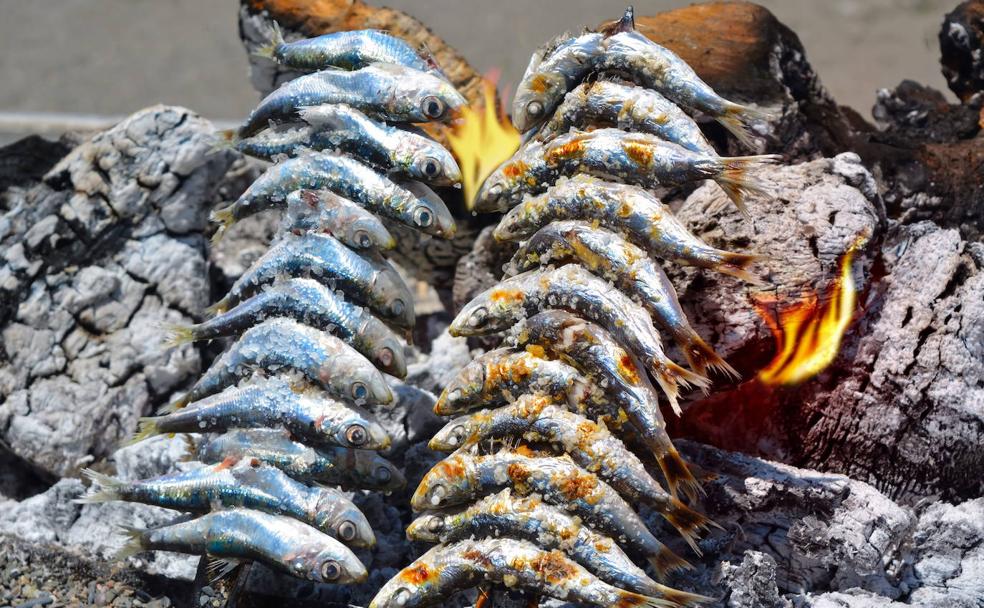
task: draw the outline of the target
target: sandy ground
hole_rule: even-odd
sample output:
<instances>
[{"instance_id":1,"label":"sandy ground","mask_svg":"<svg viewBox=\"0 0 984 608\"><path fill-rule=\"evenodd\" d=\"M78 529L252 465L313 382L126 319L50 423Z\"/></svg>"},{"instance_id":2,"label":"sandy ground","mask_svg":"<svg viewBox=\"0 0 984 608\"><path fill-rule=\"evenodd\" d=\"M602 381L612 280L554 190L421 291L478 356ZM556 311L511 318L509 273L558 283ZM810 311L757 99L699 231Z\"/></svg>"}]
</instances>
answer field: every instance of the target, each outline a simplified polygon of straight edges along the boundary
<instances>
[{"instance_id":1,"label":"sandy ground","mask_svg":"<svg viewBox=\"0 0 984 608\"><path fill-rule=\"evenodd\" d=\"M0 40L4 40L0 61L0 112L19 111L125 114L157 102L185 105L213 119L236 120L247 113L258 97L248 84L246 59L238 42L236 16L238 0L0 0ZM878 88L894 86L905 77L946 89L938 68L937 33L943 14L958 3L954 0L762 0L778 17L798 32L816 69L837 99L868 114ZM626 0L509 0L494 2L471 0L387 0L387 4L411 12L465 54L481 70L502 68L505 84L515 86L534 47L558 32L616 17L624 9ZM688 4L677 0L636 0L637 14L646 14Z\"/></svg>"}]
</instances>

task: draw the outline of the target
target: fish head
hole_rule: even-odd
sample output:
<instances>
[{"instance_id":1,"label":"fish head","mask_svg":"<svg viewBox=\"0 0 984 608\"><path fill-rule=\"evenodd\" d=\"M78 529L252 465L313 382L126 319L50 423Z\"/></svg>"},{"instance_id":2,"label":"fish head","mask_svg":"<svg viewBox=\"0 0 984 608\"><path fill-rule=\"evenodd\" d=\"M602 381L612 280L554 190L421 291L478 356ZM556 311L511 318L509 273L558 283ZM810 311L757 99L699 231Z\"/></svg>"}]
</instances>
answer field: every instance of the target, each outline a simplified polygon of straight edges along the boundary
<instances>
[{"instance_id":1,"label":"fish head","mask_svg":"<svg viewBox=\"0 0 984 608\"><path fill-rule=\"evenodd\" d=\"M383 375L368 361L361 355L353 355L346 366L333 358L328 358L322 365L320 372L321 379L344 397L360 405L390 404L393 400L394 396Z\"/></svg>"},{"instance_id":2,"label":"fish head","mask_svg":"<svg viewBox=\"0 0 984 608\"><path fill-rule=\"evenodd\" d=\"M399 139L394 152L400 160L400 164L408 176L413 179L437 186L450 186L460 183L462 177L460 168L453 156L449 151L437 142L425 136L407 132L406 137Z\"/></svg>"},{"instance_id":3,"label":"fish head","mask_svg":"<svg viewBox=\"0 0 984 608\"><path fill-rule=\"evenodd\" d=\"M406 377L407 371L406 359L403 346L396 334L380 321L372 319L364 329L363 336L367 344L371 345L372 352L370 358L379 369L391 375L401 379Z\"/></svg>"},{"instance_id":4,"label":"fish head","mask_svg":"<svg viewBox=\"0 0 984 608\"><path fill-rule=\"evenodd\" d=\"M525 76L517 88L513 104L511 117L513 124L521 133L531 130L546 120L550 114L567 92L567 82L563 76L554 72L540 69L542 64Z\"/></svg>"},{"instance_id":5,"label":"fish head","mask_svg":"<svg viewBox=\"0 0 984 608\"><path fill-rule=\"evenodd\" d=\"M398 491L406 486L406 480L403 474L397 467L374 451L368 450L357 450L355 456L355 471L365 489L386 492Z\"/></svg>"},{"instance_id":6,"label":"fish head","mask_svg":"<svg viewBox=\"0 0 984 608\"><path fill-rule=\"evenodd\" d=\"M349 500L342 495L337 490L326 488L319 488L320 495L317 502L315 521L318 528L343 542L348 546L361 547L373 547L377 543L372 528L364 514Z\"/></svg>"},{"instance_id":7,"label":"fish head","mask_svg":"<svg viewBox=\"0 0 984 608\"><path fill-rule=\"evenodd\" d=\"M360 409L351 408L341 420L320 419L315 423L321 427L316 430L332 437L332 443L341 446L369 450L380 450L387 449L391 443L391 439L385 429L368 414Z\"/></svg>"},{"instance_id":8,"label":"fish head","mask_svg":"<svg viewBox=\"0 0 984 608\"><path fill-rule=\"evenodd\" d=\"M478 422L477 417L481 417L484 414L479 413L459 417L451 421L439 431L434 436L427 445L429 449L440 452L452 452L465 445L475 432Z\"/></svg>"},{"instance_id":9,"label":"fish head","mask_svg":"<svg viewBox=\"0 0 984 608\"><path fill-rule=\"evenodd\" d=\"M365 582L368 578L368 571L362 562L348 549L342 546L343 551L336 548L326 549L312 556L308 578L317 582L337 584L348 584Z\"/></svg>"},{"instance_id":10,"label":"fish head","mask_svg":"<svg viewBox=\"0 0 984 608\"><path fill-rule=\"evenodd\" d=\"M456 224L452 215L443 201L436 193L423 183L415 181L406 181L399 184L411 194L407 201L408 219L411 226L422 232L447 239L452 238L456 232Z\"/></svg>"},{"instance_id":11,"label":"fish head","mask_svg":"<svg viewBox=\"0 0 984 608\"><path fill-rule=\"evenodd\" d=\"M440 513L428 513L420 516L411 522L406 530L406 535L408 540L420 542L438 543L442 542L442 534L446 528L445 516Z\"/></svg>"},{"instance_id":12,"label":"fish head","mask_svg":"<svg viewBox=\"0 0 984 608\"><path fill-rule=\"evenodd\" d=\"M429 74L415 73L413 77L400 79L397 85L398 94L403 96L404 100L412 105L417 114L423 119L419 122L435 122L450 123L459 117L463 108L467 106L467 101L449 81Z\"/></svg>"},{"instance_id":13,"label":"fish head","mask_svg":"<svg viewBox=\"0 0 984 608\"><path fill-rule=\"evenodd\" d=\"M434 407L434 412L438 415L450 415L464 411L479 402L483 393L485 380L485 365L480 359L468 363L444 389L438 399Z\"/></svg>"},{"instance_id":14,"label":"fish head","mask_svg":"<svg viewBox=\"0 0 984 608\"><path fill-rule=\"evenodd\" d=\"M515 277L501 282L477 296L462 309L449 326L449 331L452 336L480 336L507 329L523 318L526 299L526 294L521 283Z\"/></svg>"},{"instance_id":15,"label":"fish head","mask_svg":"<svg viewBox=\"0 0 984 608\"><path fill-rule=\"evenodd\" d=\"M509 179L503 170L501 165L485 179L474 199L473 208L475 212L480 213L502 212L508 210L508 192L514 180Z\"/></svg>"},{"instance_id":16,"label":"fish head","mask_svg":"<svg viewBox=\"0 0 984 608\"><path fill-rule=\"evenodd\" d=\"M394 248L396 244L395 238L388 231L379 219L365 211L346 210L339 213L336 225L332 227L331 234L348 246L357 249L378 249L389 250ZM363 213L370 216L366 218Z\"/></svg>"},{"instance_id":17,"label":"fish head","mask_svg":"<svg viewBox=\"0 0 984 608\"><path fill-rule=\"evenodd\" d=\"M444 547L435 547L391 578L379 591L369 604L369 608L413 608L435 605L447 592L442 589L440 578L442 570L436 562L436 554Z\"/></svg>"},{"instance_id":18,"label":"fish head","mask_svg":"<svg viewBox=\"0 0 984 608\"><path fill-rule=\"evenodd\" d=\"M385 315L390 323L403 329L411 330L415 324L415 312L413 296L405 282L397 271L388 265L382 266L373 279L371 289L377 305Z\"/></svg>"},{"instance_id":19,"label":"fish head","mask_svg":"<svg viewBox=\"0 0 984 608\"><path fill-rule=\"evenodd\" d=\"M531 179L531 163L536 164L543 156L543 143L536 141L531 141L523 145L520 149L488 175L476 195L473 205L473 210L479 213L502 212L519 202L519 198L522 194L520 186L529 186L536 183Z\"/></svg>"},{"instance_id":20,"label":"fish head","mask_svg":"<svg viewBox=\"0 0 984 608\"><path fill-rule=\"evenodd\" d=\"M473 498L476 491L475 483L476 479L472 457L458 451L437 464L424 476L411 499L411 507L416 511L431 510L448 506L462 504Z\"/></svg>"}]
</instances>

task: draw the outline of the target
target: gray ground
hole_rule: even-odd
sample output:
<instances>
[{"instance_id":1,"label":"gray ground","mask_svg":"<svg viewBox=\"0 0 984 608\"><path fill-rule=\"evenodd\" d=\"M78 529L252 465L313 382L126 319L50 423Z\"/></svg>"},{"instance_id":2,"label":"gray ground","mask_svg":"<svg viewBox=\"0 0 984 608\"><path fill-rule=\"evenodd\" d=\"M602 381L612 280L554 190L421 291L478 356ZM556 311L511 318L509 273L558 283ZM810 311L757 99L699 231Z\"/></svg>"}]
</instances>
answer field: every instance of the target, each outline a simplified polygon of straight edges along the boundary
<instances>
[{"instance_id":1,"label":"gray ground","mask_svg":"<svg viewBox=\"0 0 984 608\"><path fill-rule=\"evenodd\" d=\"M183 104L213 119L236 120L247 113L258 97L249 85L246 61L236 33L236 0L47 0L39 2L0 0L0 40L4 40L0 61L0 111L62 112L123 115L154 103ZM760 0L801 36L812 63L838 100L868 113L877 88L895 85L905 77L946 89L939 73L936 36L943 14L958 4L953 0ZM481 69L502 68L506 83L515 85L533 48L556 33L619 15L628 0L388 0L384 3L407 11L423 20ZM680 0L636 0L637 14L647 14L688 4Z\"/></svg>"}]
</instances>

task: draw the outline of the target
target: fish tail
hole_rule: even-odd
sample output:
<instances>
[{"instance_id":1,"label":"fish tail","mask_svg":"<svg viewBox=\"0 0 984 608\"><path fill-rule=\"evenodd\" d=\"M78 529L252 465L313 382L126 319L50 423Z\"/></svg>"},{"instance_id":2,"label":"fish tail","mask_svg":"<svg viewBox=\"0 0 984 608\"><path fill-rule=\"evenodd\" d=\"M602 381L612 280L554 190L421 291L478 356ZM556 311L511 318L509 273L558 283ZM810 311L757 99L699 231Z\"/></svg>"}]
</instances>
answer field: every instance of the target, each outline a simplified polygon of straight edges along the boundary
<instances>
[{"instance_id":1,"label":"fish tail","mask_svg":"<svg viewBox=\"0 0 984 608\"><path fill-rule=\"evenodd\" d=\"M170 414L186 407L190 401L189 395L185 395L175 401L163 406L159 409L159 413L164 414Z\"/></svg>"},{"instance_id":2,"label":"fish tail","mask_svg":"<svg viewBox=\"0 0 984 608\"><path fill-rule=\"evenodd\" d=\"M740 374L708 345L701 337L694 332L689 332L689 336L679 345L692 369L702 376L706 376L709 368L736 379L740 379Z\"/></svg>"},{"instance_id":3,"label":"fish tail","mask_svg":"<svg viewBox=\"0 0 984 608\"><path fill-rule=\"evenodd\" d=\"M174 324L165 326L168 335L164 342L167 347L171 348L194 342L195 340L195 329L193 325Z\"/></svg>"},{"instance_id":4,"label":"fish tail","mask_svg":"<svg viewBox=\"0 0 984 608\"><path fill-rule=\"evenodd\" d=\"M681 607L670 599L650 596L622 590L618 590L617 595L618 601L612 605L621 606L628 606L650 608L679 608Z\"/></svg>"},{"instance_id":5,"label":"fish tail","mask_svg":"<svg viewBox=\"0 0 984 608\"><path fill-rule=\"evenodd\" d=\"M211 240L213 245L217 245L221 240L223 236L228 229L235 221L234 211L232 205L224 208L213 210L210 216L210 220L219 225Z\"/></svg>"},{"instance_id":6,"label":"fish tail","mask_svg":"<svg viewBox=\"0 0 984 608\"><path fill-rule=\"evenodd\" d=\"M121 531L125 534L126 540L121 548L116 554L115 559L122 561L132 556L140 553L148 549L145 540L144 531L139 529L127 526L120 526Z\"/></svg>"},{"instance_id":7,"label":"fish tail","mask_svg":"<svg viewBox=\"0 0 984 608\"><path fill-rule=\"evenodd\" d=\"M188 433L184 433L182 436L187 454L181 460L186 462L195 460L198 449L194 436Z\"/></svg>"},{"instance_id":8,"label":"fish tail","mask_svg":"<svg viewBox=\"0 0 984 608\"><path fill-rule=\"evenodd\" d=\"M666 479L671 495L676 498L678 489L692 501L696 500L698 496L703 494L703 490L685 462L675 448L671 444L664 454L658 457L658 463Z\"/></svg>"},{"instance_id":9,"label":"fish tail","mask_svg":"<svg viewBox=\"0 0 984 608\"><path fill-rule=\"evenodd\" d=\"M748 127L748 122L769 120L773 117L771 113L731 102L726 102L723 113L716 117L717 121L737 139L745 148L755 149L757 142L755 137Z\"/></svg>"},{"instance_id":10,"label":"fish tail","mask_svg":"<svg viewBox=\"0 0 984 608\"><path fill-rule=\"evenodd\" d=\"M121 499L120 489L125 483L111 476L99 473L90 469L83 469L82 474L85 478L89 479L98 489L92 493L74 500L77 504L93 504L116 501Z\"/></svg>"},{"instance_id":11,"label":"fish tail","mask_svg":"<svg viewBox=\"0 0 984 608\"><path fill-rule=\"evenodd\" d=\"M225 129L216 131L213 135L212 145L210 149L211 154L227 150L231 150L236 148L239 141L237 129Z\"/></svg>"},{"instance_id":12,"label":"fish tail","mask_svg":"<svg viewBox=\"0 0 984 608\"><path fill-rule=\"evenodd\" d=\"M745 202L745 198L750 195L767 196L771 195L770 191L765 182L749 172L780 161L781 155L755 155L757 156L726 157L719 159L721 163L721 171L714 179L745 217L749 216Z\"/></svg>"},{"instance_id":13,"label":"fish tail","mask_svg":"<svg viewBox=\"0 0 984 608\"><path fill-rule=\"evenodd\" d=\"M704 515L691 508L676 498L671 498L668 506L661 510L663 516L680 534L698 556L703 555L696 542L699 535L710 527L717 525Z\"/></svg>"},{"instance_id":14,"label":"fish tail","mask_svg":"<svg viewBox=\"0 0 984 608\"><path fill-rule=\"evenodd\" d=\"M684 608L696 606L713 602L714 598L698 594L687 592L657 584L659 593L661 594L663 601L670 602L670 605L679 608Z\"/></svg>"},{"instance_id":15,"label":"fish tail","mask_svg":"<svg viewBox=\"0 0 984 608\"><path fill-rule=\"evenodd\" d=\"M665 580L670 572L681 570L692 569L693 567L689 562L677 555L669 548L663 545L656 554L647 558L647 560L654 568L659 578Z\"/></svg>"},{"instance_id":16,"label":"fish tail","mask_svg":"<svg viewBox=\"0 0 984 608\"><path fill-rule=\"evenodd\" d=\"M605 35L605 37L610 37L620 33L634 32L636 28L634 17L634 10L633 6L628 6L620 19L604 24L600 27L599 32Z\"/></svg>"},{"instance_id":17,"label":"fish tail","mask_svg":"<svg viewBox=\"0 0 984 608\"><path fill-rule=\"evenodd\" d=\"M654 363L652 371L657 382L667 397L674 412L679 416L682 412L678 402L679 390L681 386L685 388L695 386L705 391L710 385L710 381L704 376L686 369L670 361L658 361Z\"/></svg>"},{"instance_id":18,"label":"fish tail","mask_svg":"<svg viewBox=\"0 0 984 608\"><path fill-rule=\"evenodd\" d=\"M733 276L755 286L765 286L769 283L756 272L749 270L750 266L758 262L765 260L765 256L753 254L745 254L723 251L719 251L720 261L712 267L721 273Z\"/></svg>"},{"instance_id":19,"label":"fish tail","mask_svg":"<svg viewBox=\"0 0 984 608\"><path fill-rule=\"evenodd\" d=\"M133 445L151 437L158 435L160 432L157 421L158 419L154 417L141 417L138 422L138 430L133 436L125 445Z\"/></svg>"},{"instance_id":20,"label":"fish tail","mask_svg":"<svg viewBox=\"0 0 984 608\"><path fill-rule=\"evenodd\" d=\"M276 61L276 51L279 46L285 43L281 28L277 22L273 21L269 38L266 43L258 47L252 54L257 57L264 58Z\"/></svg>"},{"instance_id":21,"label":"fish tail","mask_svg":"<svg viewBox=\"0 0 984 608\"><path fill-rule=\"evenodd\" d=\"M224 312L228 309L228 299L224 297L206 308L205 313L209 316L214 316L220 314Z\"/></svg>"}]
</instances>

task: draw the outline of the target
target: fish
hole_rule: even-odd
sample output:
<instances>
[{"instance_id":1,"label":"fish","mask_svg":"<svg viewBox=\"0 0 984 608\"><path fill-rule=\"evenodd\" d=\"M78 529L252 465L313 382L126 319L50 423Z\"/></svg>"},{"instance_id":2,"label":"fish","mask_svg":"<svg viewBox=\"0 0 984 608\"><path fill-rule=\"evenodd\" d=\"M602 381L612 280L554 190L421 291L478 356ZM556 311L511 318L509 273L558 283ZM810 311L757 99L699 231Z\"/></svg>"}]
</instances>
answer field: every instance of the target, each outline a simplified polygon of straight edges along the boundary
<instances>
[{"instance_id":1,"label":"fish","mask_svg":"<svg viewBox=\"0 0 984 608\"><path fill-rule=\"evenodd\" d=\"M518 437L532 443L546 443L559 448L577 464L606 482L624 498L634 504L640 502L651 506L676 528L696 553L700 554L696 539L700 531L708 526L708 520L668 494L660 484L650 476L641 460L603 425L596 423L585 417L552 404L548 398L535 395L523 395L512 404L456 418L435 434L428 444L429 449L441 452L452 452L493 438Z\"/></svg>"},{"instance_id":2,"label":"fish","mask_svg":"<svg viewBox=\"0 0 984 608\"><path fill-rule=\"evenodd\" d=\"M381 373L357 351L335 336L286 318L277 317L265 321L249 329L221 355L186 393L163 410L166 414L182 408L190 403L215 394L257 371L280 373L290 371L300 374L336 398L349 400L362 405L389 404L393 402L393 394Z\"/></svg>"},{"instance_id":3,"label":"fish","mask_svg":"<svg viewBox=\"0 0 984 608\"><path fill-rule=\"evenodd\" d=\"M368 579L368 572L352 551L335 539L298 521L248 509L231 509L212 512L198 518L144 530L126 528L127 541L118 555L118 560L145 551L169 551L206 556L223 560L256 560L278 571L316 582L337 584L360 583Z\"/></svg>"},{"instance_id":4,"label":"fish","mask_svg":"<svg viewBox=\"0 0 984 608\"><path fill-rule=\"evenodd\" d=\"M468 363L446 386L435 403L434 411L438 416L457 415L477 408L502 405L525 393L551 396L557 401L565 402L575 411L587 411L590 403L603 399L603 393L572 366L560 361L538 357L527 351L506 347L487 352Z\"/></svg>"},{"instance_id":5,"label":"fish","mask_svg":"<svg viewBox=\"0 0 984 608\"><path fill-rule=\"evenodd\" d=\"M542 266L578 263L600 277L611 282L647 310L655 321L673 337L694 371L706 376L709 368L739 379L739 374L707 344L691 326L679 302L675 289L660 266L644 251L619 235L584 221L563 220L549 223L540 229L521 246L507 266L507 275L514 275Z\"/></svg>"},{"instance_id":6,"label":"fish","mask_svg":"<svg viewBox=\"0 0 984 608\"><path fill-rule=\"evenodd\" d=\"M379 369L398 378L405 378L407 370L403 346L395 333L366 309L345 300L344 297L315 280L307 278L288 278L271 285L225 312L195 325L175 325L170 327L172 345L239 335L269 318L283 317L335 335L371 361Z\"/></svg>"},{"instance_id":7,"label":"fish","mask_svg":"<svg viewBox=\"0 0 984 608\"><path fill-rule=\"evenodd\" d=\"M364 408L333 399L319 389L305 382L294 382L282 376L273 376L243 385L229 387L221 392L191 404L182 410L162 416L140 418L138 432L133 439L133 443L155 435L167 433L190 433L223 432L236 428L259 428L282 427L295 437L316 446L338 446L371 450L385 450L391 445L391 438L379 423Z\"/></svg>"},{"instance_id":8,"label":"fish","mask_svg":"<svg viewBox=\"0 0 984 608\"><path fill-rule=\"evenodd\" d=\"M778 161L781 157L777 155L763 155L732 157L699 154L646 133L630 133L614 128L605 128L586 132L575 131L546 142L530 141L488 176L476 196L474 209L479 212L504 211L522 202L524 196L543 193L561 178L583 173L645 188L680 186L706 179L714 180L743 214L748 215L745 199L748 195L768 196L768 188L754 173Z\"/></svg>"},{"instance_id":9,"label":"fish","mask_svg":"<svg viewBox=\"0 0 984 608\"><path fill-rule=\"evenodd\" d=\"M580 318L566 311L554 310L532 315L514 336L518 343L537 353L547 351L582 371L597 385L603 388L608 398L604 403L610 408L617 407L621 411L612 413L614 417L624 415L656 458L669 487L672 496L676 497L678 486L693 500L701 492L700 486L679 454L666 432L664 419L660 411L655 390L644 374L637 359L620 345L608 331L595 324Z\"/></svg>"},{"instance_id":10,"label":"fish","mask_svg":"<svg viewBox=\"0 0 984 608\"><path fill-rule=\"evenodd\" d=\"M262 290L266 286L285 276L309 276L331 288L340 290L354 302L365 305L390 325L407 331L413 328L415 321L414 298L398 272L380 256L370 251L354 252L330 235L315 233L306 233L301 235L286 234L277 241L240 276L224 296L206 310L212 315L223 313Z\"/></svg>"},{"instance_id":11,"label":"fish","mask_svg":"<svg viewBox=\"0 0 984 608\"><path fill-rule=\"evenodd\" d=\"M514 124L521 133L534 128L552 115L566 94L592 73L616 73L643 87L655 90L690 113L699 112L712 117L747 147L754 147L755 141L747 125L772 117L768 112L730 101L717 94L689 65L673 52L634 30L634 22L623 19L617 27L605 32L589 32L558 45L553 51L525 73L515 94L512 116Z\"/></svg>"},{"instance_id":12,"label":"fish","mask_svg":"<svg viewBox=\"0 0 984 608\"><path fill-rule=\"evenodd\" d=\"M390 126L376 122L361 112L344 104L307 106L298 110L299 118L307 124L299 126L293 125L269 129L247 138L236 140L232 132L221 133L236 149L245 154L266 160L273 160L283 156L292 157L311 151L335 151L348 154L383 172L395 174L437 186L451 186L461 181L460 169L451 153L439 143L420 131Z\"/></svg>"},{"instance_id":13,"label":"fish","mask_svg":"<svg viewBox=\"0 0 984 608\"><path fill-rule=\"evenodd\" d=\"M300 482L333 485L349 490L368 490L392 493L405 487L406 481L400 470L374 450L349 448L338 446L309 446L293 440L286 431L275 429L239 429L212 436L201 442L191 453L203 463L217 464L227 460L254 459L279 469Z\"/></svg>"},{"instance_id":14,"label":"fish","mask_svg":"<svg viewBox=\"0 0 984 608\"><path fill-rule=\"evenodd\" d=\"M311 152L273 165L257 178L235 202L212 212L211 220L220 225L212 241L218 241L228 228L235 222L265 210L284 207L286 198L291 192L301 189L327 189L356 203L374 213L432 235L447 238L452 238L456 230L455 222L443 201L428 187L418 182L396 182L354 159L329 152Z\"/></svg>"},{"instance_id":15,"label":"fish","mask_svg":"<svg viewBox=\"0 0 984 608\"><path fill-rule=\"evenodd\" d=\"M690 594L670 595L651 597L620 589L603 581L558 550L546 550L526 541L504 538L486 538L436 546L398 573L384 585L370 603L368 608L416 608L447 603L447 598L456 592L486 582L494 582L537 595L545 595L562 601L605 608L628 608L633 607L676 608L694 604Z\"/></svg>"},{"instance_id":16,"label":"fish","mask_svg":"<svg viewBox=\"0 0 984 608\"><path fill-rule=\"evenodd\" d=\"M422 55L407 42L381 30L368 29L334 32L314 37L286 42L278 24L274 22L269 41L254 51L254 55L267 58L293 70L316 71L331 68L340 68L346 70L356 70L373 64L384 63L399 65L430 73L439 78L447 78L429 54Z\"/></svg>"},{"instance_id":17,"label":"fish","mask_svg":"<svg viewBox=\"0 0 984 608\"><path fill-rule=\"evenodd\" d=\"M297 119L299 108L320 105L345 104L373 117L389 122L406 123L423 123L433 121L448 123L457 117L467 101L447 80L419 70L394 64L378 63L353 71L331 70L302 75L282 85L264 98L238 129L237 138L246 138L265 128L272 122L283 122Z\"/></svg>"},{"instance_id":18,"label":"fish","mask_svg":"<svg viewBox=\"0 0 984 608\"><path fill-rule=\"evenodd\" d=\"M628 550L646 558L661 577L674 569L688 568L689 564L670 550L653 535L633 509L616 491L595 475L580 468L568 456L546 457L530 457L513 450L504 450L488 455L475 455L459 450L434 466L422 479L411 499L411 506L415 511L456 506L468 503L486 494L508 488L521 495L539 494L545 502L562 507L571 514L580 518L599 531L618 539Z\"/></svg>"},{"instance_id":19,"label":"fish","mask_svg":"<svg viewBox=\"0 0 984 608\"><path fill-rule=\"evenodd\" d=\"M519 205L510 210L494 229L494 238L503 241L514 241L528 238L550 222L564 220L578 220L590 222L618 233L654 257L712 270L735 277L754 285L765 285L766 281L749 268L764 259L761 255L733 253L711 247L694 235L654 196L641 188L603 181L586 175L579 175L554 186L543 195L527 198Z\"/></svg>"},{"instance_id":20,"label":"fish","mask_svg":"<svg viewBox=\"0 0 984 608\"><path fill-rule=\"evenodd\" d=\"M450 512L435 512L422 515L410 523L407 529L407 538L412 541L450 544L474 538L504 537L528 541L547 551L559 550L607 583L619 588L650 596L671 599L682 605L710 601L710 598L683 592L667 587L653 580L624 553L615 541L595 531L561 509L545 503L537 497L514 496L508 488L498 493L487 496L463 509Z\"/></svg>"},{"instance_id":21,"label":"fish","mask_svg":"<svg viewBox=\"0 0 984 608\"><path fill-rule=\"evenodd\" d=\"M292 479L277 468L252 461L240 461L234 464L223 463L138 481L124 481L86 469L83 473L99 489L77 500L80 504L95 504L113 501L127 501L198 513L233 507L241 507L293 518L352 546L373 547L376 541L372 528L362 512L339 490L321 487L313 488Z\"/></svg>"},{"instance_id":22,"label":"fish","mask_svg":"<svg viewBox=\"0 0 984 608\"><path fill-rule=\"evenodd\" d=\"M589 83L582 83L568 93L548 121L536 132L535 137L538 141L549 141L572 130L583 130L601 125L612 126L625 131L647 133L676 144L692 152L709 157L717 156L717 152L704 135L695 121L675 104L656 91L609 80L601 80Z\"/></svg>"},{"instance_id":23,"label":"fish","mask_svg":"<svg viewBox=\"0 0 984 608\"><path fill-rule=\"evenodd\" d=\"M396 246L396 242L383 223L374 215L351 201L328 190L310 190L302 189L289 193L286 198L286 211L282 224L283 231L298 235L308 232L316 232L330 235L351 249L359 250L370 249L391 250Z\"/></svg>"},{"instance_id":24,"label":"fish","mask_svg":"<svg viewBox=\"0 0 984 608\"><path fill-rule=\"evenodd\" d=\"M449 327L452 336L477 336L507 330L525 318L546 308L561 308L575 311L611 332L616 339L642 360L667 397L674 411L680 412L677 400L679 388L693 385L703 389L708 386L708 380L703 376L685 369L670 360L663 351L661 340L647 311L602 279L595 276L579 265L569 264L553 270L534 270L504 280L476 296L462 308Z\"/></svg>"}]
</instances>

